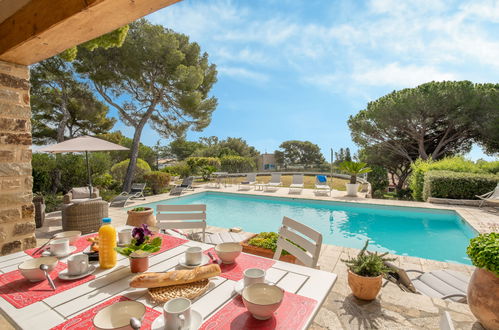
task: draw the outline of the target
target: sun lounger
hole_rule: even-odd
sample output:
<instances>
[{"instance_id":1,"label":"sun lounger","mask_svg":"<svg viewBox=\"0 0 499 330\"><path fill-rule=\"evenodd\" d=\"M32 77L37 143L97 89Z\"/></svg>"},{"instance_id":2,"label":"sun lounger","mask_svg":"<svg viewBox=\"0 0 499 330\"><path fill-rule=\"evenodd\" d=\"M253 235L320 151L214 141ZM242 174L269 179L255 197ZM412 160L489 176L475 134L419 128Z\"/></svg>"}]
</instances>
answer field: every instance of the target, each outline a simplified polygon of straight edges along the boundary
<instances>
[{"instance_id":1,"label":"sun lounger","mask_svg":"<svg viewBox=\"0 0 499 330\"><path fill-rule=\"evenodd\" d=\"M327 177L324 175L317 175L316 178L314 193L319 194L323 194L330 195L331 193L331 188L327 183Z\"/></svg>"},{"instance_id":2,"label":"sun lounger","mask_svg":"<svg viewBox=\"0 0 499 330\"><path fill-rule=\"evenodd\" d=\"M264 189L265 191L272 190L277 190L282 186L281 177L281 173L271 173L271 178L270 182L264 185Z\"/></svg>"},{"instance_id":3,"label":"sun lounger","mask_svg":"<svg viewBox=\"0 0 499 330\"><path fill-rule=\"evenodd\" d=\"M485 204L489 204L495 206L499 206L499 183L498 183L495 189L492 191L482 195L475 195L480 199L481 199L479 206L480 207L481 207Z\"/></svg>"},{"instance_id":4,"label":"sun lounger","mask_svg":"<svg viewBox=\"0 0 499 330\"><path fill-rule=\"evenodd\" d=\"M245 181L239 183L238 186L238 190L250 190L252 185L255 185L256 183L256 173L248 173L246 176L246 177Z\"/></svg>"},{"instance_id":5,"label":"sun lounger","mask_svg":"<svg viewBox=\"0 0 499 330\"><path fill-rule=\"evenodd\" d=\"M184 178L181 184L179 185L174 186L172 190L170 191L170 195L181 195L184 190L193 190L192 185L194 178L193 176L189 176L189 177Z\"/></svg>"},{"instance_id":6,"label":"sun lounger","mask_svg":"<svg viewBox=\"0 0 499 330\"><path fill-rule=\"evenodd\" d=\"M463 273L446 269L428 272L424 272L417 270L404 270L388 262L384 263L394 271L387 275L388 280L396 284L404 291L422 294L433 298L448 299L458 302L466 303L468 284L470 280L469 276ZM419 275L413 279L409 278L408 274L406 274L412 272L419 273Z\"/></svg>"},{"instance_id":7,"label":"sun lounger","mask_svg":"<svg viewBox=\"0 0 499 330\"><path fill-rule=\"evenodd\" d=\"M145 200L144 192L145 186L146 188L146 183L133 183L130 192L123 192L111 200L110 205L111 206L120 207L125 207L129 199L140 199Z\"/></svg>"},{"instance_id":8,"label":"sun lounger","mask_svg":"<svg viewBox=\"0 0 499 330\"><path fill-rule=\"evenodd\" d=\"M303 174L294 174L292 179L292 183L289 187L289 193L300 193L302 190L304 186L303 182L304 176Z\"/></svg>"}]
</instances>

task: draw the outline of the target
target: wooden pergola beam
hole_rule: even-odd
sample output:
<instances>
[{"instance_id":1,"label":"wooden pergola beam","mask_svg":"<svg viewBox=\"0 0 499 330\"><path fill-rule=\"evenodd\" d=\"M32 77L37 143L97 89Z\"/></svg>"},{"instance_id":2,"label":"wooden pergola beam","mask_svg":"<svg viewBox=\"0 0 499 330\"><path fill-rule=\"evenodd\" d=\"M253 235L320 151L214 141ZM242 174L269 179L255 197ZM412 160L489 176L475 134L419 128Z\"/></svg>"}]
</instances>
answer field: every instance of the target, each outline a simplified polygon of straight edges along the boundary
<instances>
[{"instance_id":1,"label":"wooden pergola beam","mask_svg":"<svg viewBox=\"0 0 499 330\"><path fill-rule=\"evenodd\" d=\"M103 35L148 14L177 2L181 0L32 0L23 7L5 20L0 25L0 60L25 65L33 64L62 52L66 49Z\"/></svg>"}]
</instances>

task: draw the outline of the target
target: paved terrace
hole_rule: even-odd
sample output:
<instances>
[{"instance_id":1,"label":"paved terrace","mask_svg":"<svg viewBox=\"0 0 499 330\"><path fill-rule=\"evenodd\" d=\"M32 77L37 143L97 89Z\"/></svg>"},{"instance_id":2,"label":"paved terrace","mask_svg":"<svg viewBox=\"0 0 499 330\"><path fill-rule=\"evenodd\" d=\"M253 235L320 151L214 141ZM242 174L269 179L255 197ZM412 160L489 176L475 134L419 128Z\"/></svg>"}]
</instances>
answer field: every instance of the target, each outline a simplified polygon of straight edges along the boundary
<instances>
[{"instance_id":1,"label":"paved terrace","mask_svg":"<svg viewBox=\"0 0 499 330\"><path fill-rule=\"evenodd\" d=\"M449 311L456 329L471 329L476 330L483 329L471 313L467 305L419 295L403 292L395 285L391 283L384 287L376 300L371 302L360 301L353 297L347 283L347 268L341 260L357 254L359 250L332 245L323 244L319 262L322 270L330 271L338 274L338 279L326 301L316 317L311 329L439 329L439 323L440 317L444 311ZM206 191L218 191L273 196L379 204L386 205L423 207L455 210L471 225L479 232L484 232L495 230L499 227L499 215L471 207L439 205L417 202L385 200L345 197L345 191L333 191L331 196L316 196L312 189L305 189L299 194L288 194L288 188L280 188L277 192L247 191L238 191L235 185L215 189L199 186L183 195ZM446 268L463 272L471 276L475 267L406 256L395 256L398 267L428 271ZM60 216L52 213L46 220L45 226L37 230L38 245L55 232L61 230ZM120 208L110 208L109 214L116 226L125 224L127 215L125 210ZM126 206L132 206L173 198L167 194L147 197L147 201L135 201ZM228 229L209 226L208 231L215 232L224 231Z\"/></svg>"}]
</instances>

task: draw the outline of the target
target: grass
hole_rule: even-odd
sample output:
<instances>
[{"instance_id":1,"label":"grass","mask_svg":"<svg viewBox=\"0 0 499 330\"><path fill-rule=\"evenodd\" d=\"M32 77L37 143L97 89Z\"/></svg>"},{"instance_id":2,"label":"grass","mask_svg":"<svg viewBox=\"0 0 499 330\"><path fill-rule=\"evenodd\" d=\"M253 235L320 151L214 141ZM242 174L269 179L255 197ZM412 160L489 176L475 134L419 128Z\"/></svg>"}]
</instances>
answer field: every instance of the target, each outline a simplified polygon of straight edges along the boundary
<instances>
[{"instance_id":1,"label":"grass","mask_svg":"<svg viewBox=\"0 0 499 330\"><path fill-rule=\"evenodd\" d=\"M332 182L332 186L334 190L346 191L345 183L349 182L349 180L337 178L333 178ZM313 189L315 188L315 176L304 176L304 188ZM292 175L281 175L281 181L284 187L289 187L292 182ZM270 174L263 176L257 176L257 183L268 183L271 177ZM238 183L246 180L246 177L238 177L234 179L233 183ZM331 184L331 180L332 179L328 178L328 184Z\"/></svg>"}]
</instances>

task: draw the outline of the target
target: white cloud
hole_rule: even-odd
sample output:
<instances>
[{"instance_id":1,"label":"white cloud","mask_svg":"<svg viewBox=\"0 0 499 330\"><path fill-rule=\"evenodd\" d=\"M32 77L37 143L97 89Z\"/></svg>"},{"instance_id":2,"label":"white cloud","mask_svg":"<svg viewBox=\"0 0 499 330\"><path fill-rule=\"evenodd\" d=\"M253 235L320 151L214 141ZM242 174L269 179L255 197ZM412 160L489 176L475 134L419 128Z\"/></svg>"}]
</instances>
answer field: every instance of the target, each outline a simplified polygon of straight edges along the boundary
<instances>
[{"instance_id":1,"label":"white cloud","mask_svg":"<svg viewBox=\"0 0 499 330\"><path fill-rule=\"evenodd\" d=\"M248 79L257 81L262 82L266 82L269 78L268 76L262 73L249 70L244 68L238 67L219 66L217 69L220 74L225 75L236 78L243 79Z\"/></svg>"}]
</instances>

